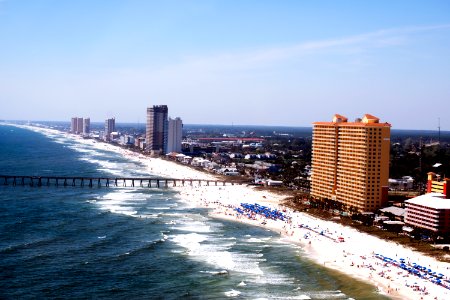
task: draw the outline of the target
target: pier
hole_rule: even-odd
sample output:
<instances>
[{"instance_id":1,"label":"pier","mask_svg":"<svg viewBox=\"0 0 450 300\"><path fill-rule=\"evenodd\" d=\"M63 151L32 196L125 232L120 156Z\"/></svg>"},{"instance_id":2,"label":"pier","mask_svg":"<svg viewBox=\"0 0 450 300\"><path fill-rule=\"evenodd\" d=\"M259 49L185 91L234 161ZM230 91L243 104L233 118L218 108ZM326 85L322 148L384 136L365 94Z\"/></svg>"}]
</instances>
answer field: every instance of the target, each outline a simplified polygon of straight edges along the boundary
<instances>
[{"instance_id":1,"label":"pier","mask_svg":"<svg viewBox=\"0 0 450 300\"><path fill-rule=\"evenodd\" d=\"M91 188L96 187L130 187L134 188L138 187L143 188L164 188L182 186L218 186L235 185L240 183L228 181L197 179L181 179L157 177L81 177L59 176L32 176L10 175L0 175L0 185L22 186L39 187L45 186L80 187L87 187Z\"/></svg>"}]
</instances>

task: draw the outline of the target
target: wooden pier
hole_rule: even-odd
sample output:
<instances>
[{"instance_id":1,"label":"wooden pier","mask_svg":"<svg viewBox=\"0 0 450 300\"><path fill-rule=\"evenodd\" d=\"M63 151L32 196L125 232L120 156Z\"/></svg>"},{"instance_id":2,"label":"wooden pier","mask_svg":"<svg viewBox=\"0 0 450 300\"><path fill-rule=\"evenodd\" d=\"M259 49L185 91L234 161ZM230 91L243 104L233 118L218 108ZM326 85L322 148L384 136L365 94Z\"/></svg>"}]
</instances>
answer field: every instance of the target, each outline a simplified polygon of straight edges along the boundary
<instances>
[{"instance_id":1,"label":"wooden pier","mask_svg":"<svg viewBox=\"0 0 450 300\"><path fill-rule=\"evenodd\" d=\"M81 187L119 187L162 188L182 186L219 186L234 185L239 183L215 180L193 179L179 179L171 178L149 177L84 177L50 176L34 176L0 175L0 185L23 186L40 187L44 186Z\"/></svg>"}]
</instances>

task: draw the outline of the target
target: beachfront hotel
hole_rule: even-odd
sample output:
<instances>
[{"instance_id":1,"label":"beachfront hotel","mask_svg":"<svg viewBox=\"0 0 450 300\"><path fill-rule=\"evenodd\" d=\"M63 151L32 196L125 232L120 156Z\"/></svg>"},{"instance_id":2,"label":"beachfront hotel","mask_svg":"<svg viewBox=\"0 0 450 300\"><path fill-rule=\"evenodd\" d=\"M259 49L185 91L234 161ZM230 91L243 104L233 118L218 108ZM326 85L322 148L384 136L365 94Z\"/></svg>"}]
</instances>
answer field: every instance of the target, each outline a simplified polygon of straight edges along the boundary
<instances>
[{"instance_id":1,"label":"beachfront hotel","mask_svg":"<svg viewBox=\"0 0 450 300\"><path fill-rule=\"evenodd\" d=\"M89 134L90 130L90 118L84 118L86 119L76 117L72 117L74 118L71 118L71 125L70 132L75 134L79 134L83 133L85 136L85 134Z\"/></svg>"},{"instance_id":2,"label":"beachfront hotel","mask_svg":"<svg viewBox=\"0 0 450 300\"><path fill-rule=\"evenodd\" d=\"M83 130L83 118L73 117L71 120L71 127L70 132L76 134L78 134L82 132Z\"/></svg>"},{"instance_id":3,"label":"beachfront hotel","mask_svg":"<svg viewBox=\"0 0 450 300\"><path fill-rule=\"evenodd\" d=\"M406 206L405 217L405 222L407 225L428 230L432 232L444 234L450 233L450 201L445 194L431 192L405 201Z\"/></svg>"},{"instance_id":4,"label":"beachfront hotel","mask_svg":"<svg viewBox=\"0 0 450 300\"><path fill-rule=\"evenodd\" d=\"M434 172L428 172L427 193L423 195L405 201L406 207L405 218L405 222L407 225L428 230L432 232L444 234L450 233L450 178L445 178L441 180Z\"/></svg>"},{"instance_id":5,"label":"beachfront hotel","mask_svg":"<svg viewBox=\"0 0 450 300\"><path fill-rule=\"evenodd\" d=\"M391 124L387 123L381 123L377 117L367 114L362 118L349 123L346 117L336 114L331 122L313 122L312 166L311 185L311 196L320 199L328 199L340 202L348 209L352 207L359 211L374 211L384 206L387 201L389 169L390 135Z\"/></svg>"},{"instance_id":6,"label":"beachfront hotel","mask_svg":"<svg viewBox=\"0 0 450 300\"><path fill-rule=\"evenodd\" d=\"M168 133L168 107L165 105L155 105L152 107L147 108L146 138L146 151L152 154L163 154L166 149L167 145Z\"/></svg>"},{"instance_id":7,"label":"beachfront hotel","mask_svg":"<svg viewBox=\"0 0 450 300\"><path fill-rule=\"evenodd\" d=\"M87 136L88 135L90 134L90 118L86 118L84 119L83 120L83 135Z\"/></svg>"},{"instance_id":8,"label":"beachfront hotel","mask_svg":"<svg viewBox=\"0 0 450 300\"><path fill-rule=\"evenodd\" d=\"M104 137L105 141L110 141L111 139L111 133L114 132L115 132L115 118L113 118L105 120L105 128Z\"/></svg>"},{"instance_id":9,"label":"beachfront hotel","mask_svg":"<svg viewBox=\"0 0 450 300\"><path fill-rule=\"evenodd\" d=\"M168 135L167 146L165 152L165 153L169 153L174 152L181 153L182 139L182 131L183 125L182 120L178 117L174 119L170 118L169 117L168 126Z\"/></svg>"}]
</instances>

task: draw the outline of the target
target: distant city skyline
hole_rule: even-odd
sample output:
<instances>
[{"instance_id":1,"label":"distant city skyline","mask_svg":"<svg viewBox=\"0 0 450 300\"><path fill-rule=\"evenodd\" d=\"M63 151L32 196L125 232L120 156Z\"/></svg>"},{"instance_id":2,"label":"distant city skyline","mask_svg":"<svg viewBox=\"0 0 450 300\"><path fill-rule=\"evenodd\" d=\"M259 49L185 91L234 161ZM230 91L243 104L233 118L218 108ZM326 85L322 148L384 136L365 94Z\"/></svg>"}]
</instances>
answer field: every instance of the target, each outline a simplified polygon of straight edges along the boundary
<instances>
[{"instance_id":1,"label":"distant city skyline","mask_svg":"<svg viewBox=\"0 0 450 300\"><path fill-rule=\"evenodd\" d=\"M0 85L0 119L64 121L75 115L89 115L94 122L116 117L123 122L146 124L145 109L154 103L164 103L170 107L172 116L181 116L184 124L269 125L311 127L314 121L328 120L330 115L345 111L349 121L369 112L392 124L392 129L414 129L437 130L439 117L441 130L450 131L449 105L450 97L450 1L281 1L107 1L23 1L1 0L0 5Z\"/></svg>"}]
</instances>

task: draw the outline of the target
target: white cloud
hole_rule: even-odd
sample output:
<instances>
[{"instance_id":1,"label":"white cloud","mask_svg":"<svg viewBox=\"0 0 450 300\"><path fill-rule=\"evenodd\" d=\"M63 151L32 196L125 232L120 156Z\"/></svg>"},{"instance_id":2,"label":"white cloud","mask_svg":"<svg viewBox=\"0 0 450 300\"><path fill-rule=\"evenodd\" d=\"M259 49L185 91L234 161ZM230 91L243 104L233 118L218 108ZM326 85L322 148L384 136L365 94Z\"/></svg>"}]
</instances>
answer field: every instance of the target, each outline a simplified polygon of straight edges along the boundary
<instances>
[{"instance_id":1,"label":"white cloud","mask_svg":"<svg viewBox=\"0 0 450 300\"><path fill-rule=\"evenodd\" d=\"M431 31L444 30L450 29L450 24L441 24L443 25L425 26L417 26L388 29L357 35L332 39L305 42L290 46L276 47L241 52L220 54L207 57L201 57L197 58L193 57L187 58L184 63L174 66L177 68L198 68L208 70L240 70L256 68L293 59L303 58L309 55L321 53L329 53L335 51L342 53L353 53L357 51L389 47L393 47L405 44L409 38L415 34Z\"/></svg>"}]
</instances>

